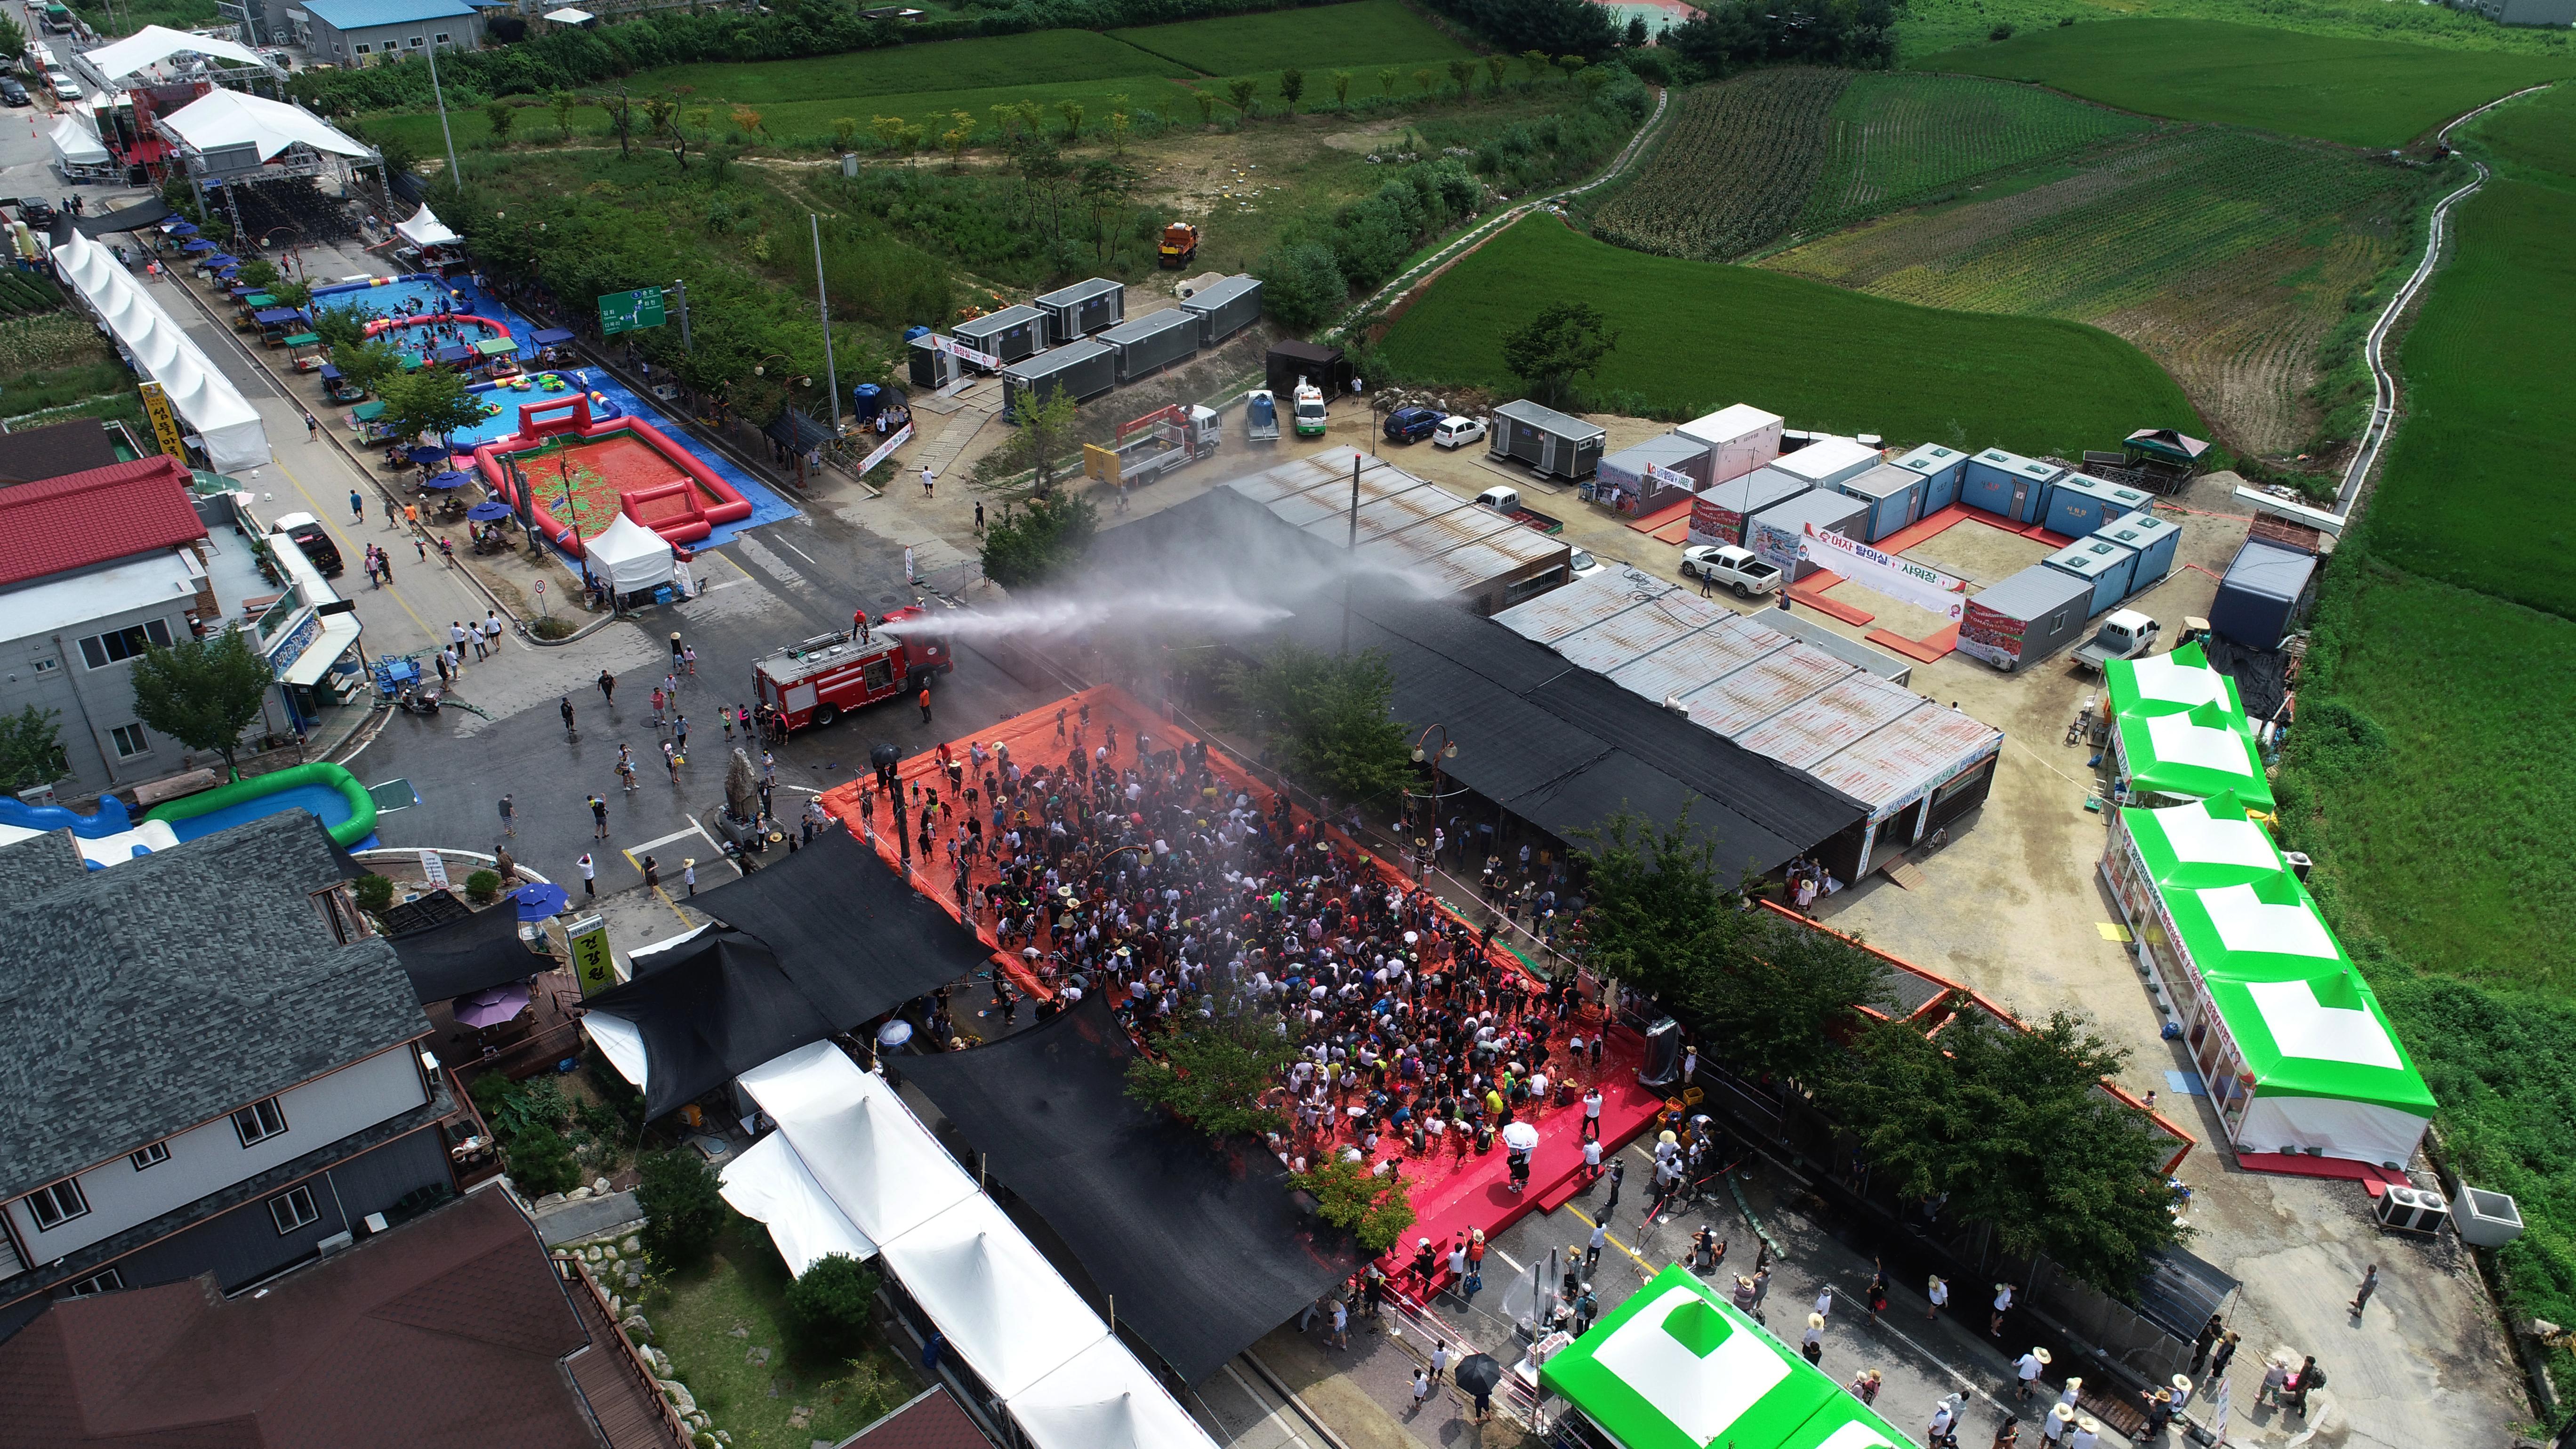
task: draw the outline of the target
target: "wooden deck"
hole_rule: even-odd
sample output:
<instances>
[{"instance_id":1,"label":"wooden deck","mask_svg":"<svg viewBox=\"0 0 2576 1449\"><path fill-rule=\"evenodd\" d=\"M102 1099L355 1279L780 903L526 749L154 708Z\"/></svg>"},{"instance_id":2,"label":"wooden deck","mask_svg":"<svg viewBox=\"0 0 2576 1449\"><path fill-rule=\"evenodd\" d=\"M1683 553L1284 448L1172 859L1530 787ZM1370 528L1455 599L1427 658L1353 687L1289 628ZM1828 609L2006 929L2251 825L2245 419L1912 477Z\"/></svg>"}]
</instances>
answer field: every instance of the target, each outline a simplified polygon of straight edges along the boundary
<instances>
[{"instance_id":1,"label":"wooden deck","mask_svg":"<svg viewBox=\"0 0 2576 1449\"><path fill-rule=\"evenodd\" d=\"M557 1270L593 1343L564 1362L599 1423L611 1449L685 1449L690 1439L663 1396L651 1387L649 1376L609 1316L595 1283L575 1260L557 1257Z\"/></svg>"}]
</instances>

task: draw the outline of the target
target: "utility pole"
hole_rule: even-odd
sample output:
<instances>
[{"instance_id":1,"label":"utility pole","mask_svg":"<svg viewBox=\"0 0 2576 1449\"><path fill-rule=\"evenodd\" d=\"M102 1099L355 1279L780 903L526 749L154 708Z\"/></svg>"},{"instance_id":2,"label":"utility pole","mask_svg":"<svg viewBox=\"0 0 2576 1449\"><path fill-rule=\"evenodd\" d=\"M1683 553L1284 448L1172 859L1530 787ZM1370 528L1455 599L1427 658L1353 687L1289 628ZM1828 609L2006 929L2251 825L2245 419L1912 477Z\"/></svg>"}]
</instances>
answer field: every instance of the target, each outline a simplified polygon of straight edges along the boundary
<instances>
[{"instance_id":1,"label":"utility pole","mask_svg":"<svg viewBox=\"0 0 2576 1449\"><path fill-rule=\"evenodd\" d=\"M684 280L675 280L665 291L676 304L684 342L684 352L693 352L693 343L691 338L687 297Z\"/></svg>"},{"instance_id":2,"label":"utility pole","mask_svg":"<svg viewBox=\"0 0 2576 1449\"><path fill-rule=\"evenodd\" d=\"M1340 652L1346 657L1349 653L1352 618L1352 589L1356 566L1357 511L1360 503L1361 455L1354 449L1348 532L1346 550L1349 556L1345 572L1344 607L1345 619Z\"/></svg>"},{"instance_id":3,"label":"utility pole","mask_svg":"<svg viewBox=\"0 0 2576 1449\"><path fill-rule=\"evenodd\" d=\"M827 366L827 395L830 399L833 437L838 440L840 427L837 399L837 373L832 344L831 327L819 235L819 217L809 212L809 225L812 233L817 275L818 310L822 327Z\"/></svg>"},{"instance_id":4,"label":"utility pole","mask_svg":"<svg viewBox=\"0 0 2576 1449\"><path fill-rule=\"evenodd\" d=\"M461 197L462 179L453 142L452 131L443 100L443 90L439 81L435 57L437 46L433 40L428 49L429 69L445 142L452 188ZM389 203L393 199L391 175L386 175L385 181Z\"/></svg>"}]
</instances>

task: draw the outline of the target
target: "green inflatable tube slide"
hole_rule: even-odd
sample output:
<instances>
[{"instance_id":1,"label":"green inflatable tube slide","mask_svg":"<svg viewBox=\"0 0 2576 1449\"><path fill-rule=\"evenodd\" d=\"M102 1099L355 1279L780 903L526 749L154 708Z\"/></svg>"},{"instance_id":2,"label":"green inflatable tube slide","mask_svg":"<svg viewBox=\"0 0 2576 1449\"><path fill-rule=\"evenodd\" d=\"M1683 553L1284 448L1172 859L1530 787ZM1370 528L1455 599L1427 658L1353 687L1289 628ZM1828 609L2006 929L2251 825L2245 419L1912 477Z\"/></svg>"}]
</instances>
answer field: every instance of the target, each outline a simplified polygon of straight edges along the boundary
<instances>
[{"instance_id":1,"label":"green inflatable tube slide","mask_svg":"<svg viewBox=\"0 0 2576 1449\"><path fill-rule=\"evenodd\" d=\"M378 812L375 803L353 774L341 766L327 762L313 762L251 778L238 780L152 808L142 818L173 824L254 802L262 798L303 787L317 786L337 792L349 806L348 818L327 827L334 841L344 847L352 846L374 833Z\"/></svg>"}]
</instances>

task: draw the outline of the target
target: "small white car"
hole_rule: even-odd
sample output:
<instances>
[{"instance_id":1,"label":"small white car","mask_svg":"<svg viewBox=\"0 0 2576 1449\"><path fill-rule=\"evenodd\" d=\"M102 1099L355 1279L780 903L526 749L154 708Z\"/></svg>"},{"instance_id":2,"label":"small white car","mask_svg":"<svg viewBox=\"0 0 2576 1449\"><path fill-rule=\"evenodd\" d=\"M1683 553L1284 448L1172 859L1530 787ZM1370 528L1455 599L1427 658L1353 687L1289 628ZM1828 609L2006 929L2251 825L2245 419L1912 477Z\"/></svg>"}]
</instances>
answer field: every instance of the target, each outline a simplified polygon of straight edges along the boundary
<instances>
[{"instance_id":1,"label":"small white car","mask_svg":"<svg viewBox=\"0 0 2576 1449\"><path fill-rule=\"evenodd\" d=\"M46 71L47 84L60 102L67 103L75 102L84 98L85 92L72 76L60 69Z\"/></svg>"},{"instance_id":2,"label":"small white car","mask_svg":"<svg viewBox=\"0 0 2576 1449\"><path fill-rule=\"evenodd\" d=\"M1574 580L1582 579L1608 570L1609 565L1598 560L1585 549L1575 548L1570 554L1570 578Z\"/></svg>"},{"instance_id":3,"label":"small white car","mask_svg":"<svg viewBox=\"0 0 2576 1449\"><path fill-rule=\"evenodd\" d=\"M1748 598L1777 589L1781 581L1781 570L1743 548L1730 545L1687 546L1683 552L1680 571L1685 579L1701 579L1729 587L1738 597Z\"/></svg>"},{"instance_id":4,"label":"small white car","mask_svg":"<svg viewBox=\"0 0 2576 1449\"><path fill-rule=\"evenodd\" d=\"M1467 416L1452 415L1444 417L1432 432L1431 439L1440 448L1453 449L1484 440L1488 435L1487 424L1481 419Z\"/></svg>"}]
</instances>

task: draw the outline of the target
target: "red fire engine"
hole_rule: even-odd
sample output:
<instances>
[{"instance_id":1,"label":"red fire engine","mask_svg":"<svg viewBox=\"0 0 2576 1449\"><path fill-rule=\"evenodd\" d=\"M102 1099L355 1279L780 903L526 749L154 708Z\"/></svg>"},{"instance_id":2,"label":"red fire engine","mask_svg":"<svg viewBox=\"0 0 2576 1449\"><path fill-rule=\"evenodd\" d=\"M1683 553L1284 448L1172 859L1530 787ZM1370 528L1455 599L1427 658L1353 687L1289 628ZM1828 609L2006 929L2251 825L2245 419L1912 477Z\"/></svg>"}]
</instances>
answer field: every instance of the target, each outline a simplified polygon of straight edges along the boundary
<instances>
[{"instance_id":1,"label":"red fire engine","mask_svg":"<svg viewBox=\"0 0 2576 1449\"><path fill-rule=\"evenodd\" d=\"M853 633L825 634L788 647L758 661L754 668L758 700L782 711L788 730L833 724L845 710L926 688L931 675L953 670L953 658L944 641L928 632L925 611L917 606L893 611L872 627L865 643Z\"/></svg>"}]
</instances>

